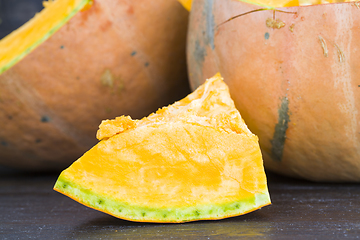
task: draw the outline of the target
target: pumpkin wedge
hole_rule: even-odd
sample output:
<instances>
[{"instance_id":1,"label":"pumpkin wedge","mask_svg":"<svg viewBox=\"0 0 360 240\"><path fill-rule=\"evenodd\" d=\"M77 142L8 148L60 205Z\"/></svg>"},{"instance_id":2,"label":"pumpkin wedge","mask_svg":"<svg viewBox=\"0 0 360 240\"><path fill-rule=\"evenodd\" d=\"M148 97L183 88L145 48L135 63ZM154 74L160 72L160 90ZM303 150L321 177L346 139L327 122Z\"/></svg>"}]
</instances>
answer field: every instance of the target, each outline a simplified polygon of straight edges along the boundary
<instances>
[{"instance_id":1,"label":"pumpkin wedge","mask_svg":"<svg viewBox=\"0 0 360 240\"><path fill-rule=\"evenodd\" d=\"M220 219L244 214L270 204L270 200L257 137L249 131L231 99L226 85L220 75L216 75L187 97L140 120L134 120L124 116L102 122L98 131L99 143L61 173L55 185L54 189L89 207L102 211L119 218L135 221L150 222L183 222L201 220Z\"/></svg>"},{"instance_id":2,"label":"pumpkin wedge","mask_svg":"<svg viewBox=\"0 0 360 240\"><path fill-rule=\"evenodd\" d=\"M93 146L96 142L94 137L99 124L103 119L114 118L120 115L130 115L137 118L142 118L161 107L184 97L190 92L186 74L186 63L185 48L188 13L177 0L150 1L146 0L133 1L129 0L58 0L44 2L45 8L27 23L0 41L0 122L4 127L0 128L0 164L16 168L34 171L57 171L65 168Z\"/></svg>"}]
</instances>

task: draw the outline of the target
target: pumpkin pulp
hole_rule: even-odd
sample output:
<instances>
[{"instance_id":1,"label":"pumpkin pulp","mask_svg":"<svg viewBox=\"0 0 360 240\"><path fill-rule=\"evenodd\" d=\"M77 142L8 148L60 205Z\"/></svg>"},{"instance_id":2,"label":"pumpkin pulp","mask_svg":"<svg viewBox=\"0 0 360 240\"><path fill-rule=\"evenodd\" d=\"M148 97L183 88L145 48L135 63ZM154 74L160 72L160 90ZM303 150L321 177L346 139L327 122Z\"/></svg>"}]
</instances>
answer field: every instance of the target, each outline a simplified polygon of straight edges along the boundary
<instances>
[{"instance_id":1,"label":"pumpkin pulp","mask_svg":"<svg viewBox=\"0 0 360 240\"><path fill-rule=\"evenodd\" d=\"M249 131L230 97L227 87L218 74L185 98L140 120L133 120L124 116L111 120L103 121L97 135L101 141L67 169L63 171L55 185L54 189L76 200L85 205L123 219L135 221L160 222L182 222L209 219L218 219L240 215L270 204L270 200L257 137Z\"/></svg>"},{"instance_id":2,"label":"pumpkin pulp","mask_svg":"<svg viewBox=\"0 0 360 240\"><path fill-rule=\"evenodd\" d=\"M93 2L90 0L61 0L53 1L49 1L43 2L45 8L26 23L24 25L7 36L0 41L0 74L8 69L19 61L30 52L46 40L56 31L62 26L73 16L79 11L88 7Z\"/></svg>"}]
</instances>

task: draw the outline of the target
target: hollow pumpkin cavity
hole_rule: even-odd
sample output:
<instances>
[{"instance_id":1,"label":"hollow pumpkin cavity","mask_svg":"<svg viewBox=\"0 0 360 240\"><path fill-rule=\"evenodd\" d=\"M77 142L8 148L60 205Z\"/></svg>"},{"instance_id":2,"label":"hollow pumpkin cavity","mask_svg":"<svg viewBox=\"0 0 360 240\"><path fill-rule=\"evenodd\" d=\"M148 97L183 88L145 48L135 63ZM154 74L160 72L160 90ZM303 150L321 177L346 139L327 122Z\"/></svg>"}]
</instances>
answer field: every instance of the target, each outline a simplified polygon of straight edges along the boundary
<instances>
[{"instance_id":1,"label":"hollow pumpkin cavity","mask_svg":"<svg viewBox=\"0 0 360 240\"><path fill-rule=\"evenodd\" d=\"M210 219L220 219L244 214L268 205L270 201L262 159L257 137L250 132L235 107L228 90L220 75L216 75L187 97L140 120L133 120L129 117L119 117L113 120L106 120L101 123L97 136L101 141L68 168L61 173L55 185L54 189L85 205L123 219L148 222L183 222Z\"/></svg>"}]
</instances>

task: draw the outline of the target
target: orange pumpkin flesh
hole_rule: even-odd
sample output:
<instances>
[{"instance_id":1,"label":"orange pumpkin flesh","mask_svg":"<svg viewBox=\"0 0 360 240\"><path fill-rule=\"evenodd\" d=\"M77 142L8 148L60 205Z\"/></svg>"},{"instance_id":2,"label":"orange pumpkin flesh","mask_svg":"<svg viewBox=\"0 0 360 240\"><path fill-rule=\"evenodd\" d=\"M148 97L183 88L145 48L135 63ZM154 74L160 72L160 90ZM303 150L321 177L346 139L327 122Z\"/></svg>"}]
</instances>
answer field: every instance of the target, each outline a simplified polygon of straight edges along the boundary
<instances>
[{"instance_id":1,"label":"orange pumpkin flesh","mask_svg":"<svg viewBox=\"0 0 360 240\"><path fill-rule=\"evenodd\" d=\"M22 59L0 75L0 122L5 126L0 129L0 164L30 170L61 170L96 143L94 137L97 127L102 119L111 118L123 114L127 114L140 118L161 107L183 97L189 92L186 74L185 53L185 40L188 14L176 0L145 1L129 1L95 0L87 10L77 12L71 19L49 38L29 53L25 54ZM60 4L64 2L74 2L75 0L58 0L53 4ZM43 27L41 21L33 26L34 30ZM21 37L23 42L28 41L25 37ZM50 11L50 6L43 11Z\"/></svg>"},{"instance_id":2,"label":"orange pumpkin flesh","mask_svg":"<svg viewBox=\"0 0 360 240\"><path fill-rule=\"evenodd\" d=\"M304 6L322 4L334 3L347 2L357 2L353 0L236 0L239 1L264 7L267 9L275 9L281 7L285 7ZM193 0L178 0L184 7L186 9L190 12ZM355 4L358 5L358 3Z\"/></svg>"},{"instance_id":3,"label":"orange pumpkin flesh","mask_svg":"<svg viewBox=\"0 0 360 240\"><path fill-rule=\"evenodd\" d=\"M209 80L186 98L140 120L133 120L124 116L101 123L98 136L101 141L68 168L61 173L54 189L90 207L127 220L153 222L182 222L209 219L219 219L247 213L270 203L258 140L247 128L229 95L228 89L219 75Z\"/></svg>"},{"instance_id":4,"label":"orange pumpkin flesh","mask_svg":"<svg viewBox=\"0 0 360 240\"><path fill-rule=\"evenodd\" d=\"M359 87L360 71L358 66L360 61L360 23L359 6L356 2L284 8L273 10L256 11L260 7L238 1L221 0L207 1L195 0L192 4L188 42L188 61L190 81L193 88L202 83L202 79L220 71L229 87L232 98L251 130L259 137L265 165L268 169L287 175L318 181L360 181L360 119L359 110L360 96Z\"/></svg>"}]
</instances>

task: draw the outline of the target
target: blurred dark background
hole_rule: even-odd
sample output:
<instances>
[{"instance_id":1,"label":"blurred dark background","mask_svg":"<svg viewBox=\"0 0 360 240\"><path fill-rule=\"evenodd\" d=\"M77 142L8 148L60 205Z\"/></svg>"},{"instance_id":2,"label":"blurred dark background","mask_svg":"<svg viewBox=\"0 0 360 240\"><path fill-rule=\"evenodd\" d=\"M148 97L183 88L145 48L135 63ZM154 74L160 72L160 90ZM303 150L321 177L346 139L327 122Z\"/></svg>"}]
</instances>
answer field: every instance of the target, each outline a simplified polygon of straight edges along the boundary
<instances>
[{"instance_id":1,"label":"blurred dark background","mask_svg":"<svg viewBox=\"0 0 360 240\"><path fill-rule=\"evenodd\" d=\"M34 16L38 12L43 8L42 4L43 0L0 0L0 39L1 39L10 33L14 30L18 28Z\"/></svg>"}]
</instances>

